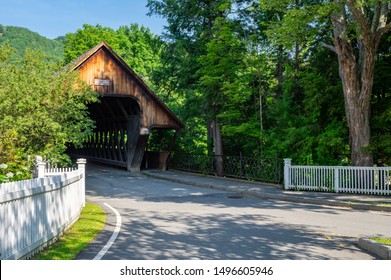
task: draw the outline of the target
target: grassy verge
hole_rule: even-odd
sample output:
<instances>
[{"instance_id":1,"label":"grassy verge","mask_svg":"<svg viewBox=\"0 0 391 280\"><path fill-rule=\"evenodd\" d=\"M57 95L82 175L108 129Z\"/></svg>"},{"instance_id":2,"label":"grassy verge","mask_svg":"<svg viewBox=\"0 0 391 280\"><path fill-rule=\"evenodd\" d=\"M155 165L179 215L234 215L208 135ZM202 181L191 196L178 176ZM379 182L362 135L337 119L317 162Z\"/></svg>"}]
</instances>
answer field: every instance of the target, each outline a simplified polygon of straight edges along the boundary
<instances>
[{"instance_id":1,"label":"grassy verge","mask_svg":"<svg viewBox=\"0 0 391 280\"><path fill-rule=\"evenodd\" d=\"M375 202L363 201L349 201L350 204L365 204L379 206L391 207L391 203L384 202L382 203Z\"/></svg>"},{"instance_id":2,"label":"grassy verge","mask_svg":"<svg viewBox=\"0 0 391 280\"><path fill-rule=\"evenodd\" d=\"M105 225L106 215L102 208L96 204L86 203L86 205L82 212L79 220L54 244L35 256L33 260L73 260L81 250L83 250L97 235Z\"/></svg>"},{"instance_id":3,"label":"grassy verge","mask_svg":"<svg viewBox=\"0 0 391 280\"><path fill-rule=\"evenodd\" d=\"M371 238L371 240L373 240L382 244L386 245L391 246L391 238Z\"/></svg>"}]
</instances>

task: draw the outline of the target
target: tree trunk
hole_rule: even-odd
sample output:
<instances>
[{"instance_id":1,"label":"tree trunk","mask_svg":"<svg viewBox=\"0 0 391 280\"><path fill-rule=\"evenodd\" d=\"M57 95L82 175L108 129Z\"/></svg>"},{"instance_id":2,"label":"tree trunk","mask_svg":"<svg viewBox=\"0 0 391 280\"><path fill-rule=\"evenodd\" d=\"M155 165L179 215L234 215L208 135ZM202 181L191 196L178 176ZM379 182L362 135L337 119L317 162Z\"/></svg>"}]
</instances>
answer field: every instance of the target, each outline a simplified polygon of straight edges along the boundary
<instances>
[{"instance_id":1,"label":"tree trunk","mask_svg":"<svg viewBox=\"0 0 391 280\"><path fill-rule=\"evenodd\" d=\"M391 30L391 23L387 22L391 7L390 2L386 1L375 1L367 6L365 1L347 0L334 0L333 2L340 8L332 16L334 38L333 39L335 48L328 46L336 52L338 56L340 75L342 79L345 103L346 114L349 126L349 134L351 153L351 163L355 166L369 166L373 165L373 156L369 149L371 135L370 134L370 103L373 86L375 58L382 36ZM355 36L352 36L352 26L355 26L356 32Z\"/></svg>"},{"instance_id":2,"label":"tree trunk","mask_svg":"<svg viewBox=\"0 0 391 280\"><path fill-rule=\"evenodd\" d=\"M223 176L224 171L223 164L223 150L221 132L220 124L215 120L211 120L213 121L210 121L210 129L212 136L213 140L214 158L214 163L215 169L217 176Z\"/></svg>"},{"instance_id":3,"label":"tree trunk","mask_svg":"<svg viewBox=\"0 0 391 280\"><path fill-rule=\"evenodd\" d=\"M276 69L277 83L277 97L280 98L283 96L283 88L284 76L283 78L284 72L284 50L282 45L279 45L277 51L277 65Z\"/></svg>"},{"instance_id":4,"label":"tree trunk","mask_svg":"<svg viewBox=\"0 0 391 280\"><path fill-rule=\"evenodd\" d=\"M359 48L358 58L356 57L351 41L347 39L343 36L345 31L335 26L334 33L334 42L339 64L339 73L342 80L346 115L349 127L349 140L351 152L351 164L354 166L373 166L373 156L369 149L371 135L370 132L370 103L372 91L376 49L376 44L369 44L367 39L366 45L359 39Z\"/></svg>"}]
</instances>

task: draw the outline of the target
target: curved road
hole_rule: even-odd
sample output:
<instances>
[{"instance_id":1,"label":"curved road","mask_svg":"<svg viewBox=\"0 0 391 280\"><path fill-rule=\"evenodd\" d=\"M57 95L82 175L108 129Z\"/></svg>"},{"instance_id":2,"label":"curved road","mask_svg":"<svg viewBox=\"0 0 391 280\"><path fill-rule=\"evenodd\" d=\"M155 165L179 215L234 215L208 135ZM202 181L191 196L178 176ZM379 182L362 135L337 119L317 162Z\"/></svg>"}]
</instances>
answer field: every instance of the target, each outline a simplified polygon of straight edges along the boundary
<instances>
[{"instance_id":1,"label":"curved road","mask_svg":"<svg viewBox=\"0 0 391 280\"><path fill-rule=\"evenodd\" d=\"M229 198L234 194L221 191L174 183L150 178L141 174L133 174L122 170L99 166L88 166L86 182L87 188L87 200L100 204L108 213L107 224L101 234L79 255L78 259L94 259L112 236L118 222L112 208L119 212L121 219L121 227L117 229L118 236L108 249L99 256L103 259L120 260L202 259L247 259L256 260L265 259L269 260L300 259L312 260L337 259L374 259L375 257L355 247L353 243L358 237L369 236L388 236L391 232L391 214L293 203L247 197L241 198Z\"/></svg>"}]
</instances>

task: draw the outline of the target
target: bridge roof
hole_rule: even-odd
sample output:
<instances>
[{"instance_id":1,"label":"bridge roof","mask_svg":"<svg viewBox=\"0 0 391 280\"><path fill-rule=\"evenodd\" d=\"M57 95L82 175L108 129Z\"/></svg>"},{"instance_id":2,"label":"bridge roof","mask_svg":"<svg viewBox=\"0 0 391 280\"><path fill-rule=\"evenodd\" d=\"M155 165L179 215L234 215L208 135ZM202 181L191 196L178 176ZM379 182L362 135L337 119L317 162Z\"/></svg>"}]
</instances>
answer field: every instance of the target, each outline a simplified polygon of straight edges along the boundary
<instances>
[{"instance_id":1,"label":"bridge roof","mask_svg":"<svg viewBox=\"0 0 391 280\"><path fill-rule=\"evenodd\" d=\"M137 101L140 107L141 115L141 124L142 128L170 128L178 130L182 130L185 126L183 123L136 73L124 61L106 42L102 42L88 51L75 60L70 66L69 71L79 71L81 79L85 81L96 91L102 96L127 96L131 97Z\"/></svg>"}]
</instances>

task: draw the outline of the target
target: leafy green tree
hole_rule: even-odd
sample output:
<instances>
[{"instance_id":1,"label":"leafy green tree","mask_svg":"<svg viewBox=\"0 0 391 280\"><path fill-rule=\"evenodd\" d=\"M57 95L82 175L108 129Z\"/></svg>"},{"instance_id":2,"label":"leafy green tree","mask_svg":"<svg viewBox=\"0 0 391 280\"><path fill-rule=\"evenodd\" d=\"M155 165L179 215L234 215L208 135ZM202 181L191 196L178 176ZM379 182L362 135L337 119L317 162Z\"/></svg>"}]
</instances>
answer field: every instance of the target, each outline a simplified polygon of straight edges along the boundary
<instances>
[{"instance_id":1,"label":"leafy green tree","mask_svg":"<svg viewBox=\"0 0 391 280\"><path fill-rule=\"evenodd\" d=\"M178 111L192 133L181 138L179 142L180 148L189 151L198 149L206 138L207 129L201 129L201 124L217 120L222 128L222 140L226 154L242 151L249 155L292 157L297 163L318 164L347 164L350 152L350 162L356 165L366 165L366 154L374 154L377 164L388 164L390 156L389 141L390 103L390 88L387 82L389 64L388 55L390 42L384 39L376 53L378 65L375 69L372 105L372 144L354 148L352 137L352 124L361 118L349 116L344 72L341 57L336 50L337 43L344 42L351 45L357 67L355 73L361 75L365 72L362 67L365 63L364 36L358 14L354 7L361 7L365 16L381 38L388 30L386 17L388 8L383 1L358 2L352 6L353 1L298 0L266 1L261 0L203 1L183 0L179 1L149 0L150 11L167 18L166 41L162 66L153 74L168 100L178 99ZM346 36L336 37L336 17L342 11L347 12L341 26L346 23ZM367 110L351 103L356 113ZM359 82L361 89L365 88L365 79ZM191 142L195 134L199 142ZM364 160L358 163L360 157Z\"/></svg>"},{"instance_id":2,"label":"leafy green tree","mask_svg":"<svg viewBox=\"0 0 391 280\"><path fill-rule=\"evenodd\" d=\"M304 38L315 40L319 30L329 26L332 31L328 41L322 43L322 45L335 52L339 63L339 73L343 88L346 116L349 128L349 139L351 155L351 161L353 165L373 165L373 155L370 149L371 136L370 127L370 110L376 57L381 39L391 28L389 21L390 9L389 2L380 0L372 1L340 0L327 1L262 1L265 7L273 8L288 4L289 8L284 14L284 18L279 24L272 27L275 37L288 44L291 38ZM301 6L292 5L301 2Z\"/></svg>"},{"instance_id":3,"label":"leafy green tree","mask_svg":"<svg viewBox=\"0 0 391 280\"><path fill-rule=\"evenodd\" d=\"M69 144L80 145L91 132L94 126L93 121L89 118L87 104L97 101L97 95L78 78L77 73L67 73L62 70L60 65L49 60L47 56L39 52L28 50L23 57L16 60L11 59L13 51L8 45L3 45L0 49L0 98L0 163L7 164L18 163L24 166L28 156L41 155L61 163L67 163L69 159L65 152Z\"/></svg>"},{"instance_id":4,"label":"leafy green tree","mask_svg":"<svg viewBox=\"0 0 391 280\"><path fill-rule=\"evenodd\" d=\"M257 143L260 137L260 123L258 117L258 106L259 102L253 102L259 99L257 89L252 83L257 77L256 69L251 68L249 64L250 60L246 47L246 42L240 36L240 28L238 31L235 22L226 18L218 18L214 24L213 33L213 39L207 43L207 51L205 55L200 56L199 60L201 67L198 72L200 76L199 87L205 93L206 103L211 106L208 110L222 125L223 142L231 142L225 149L229 154L237 154L246 150L253 142ZM250 151L253 152L258 149Z\"/></svg>"},{"instance_id":5,"label":"leafy green tree","mask_svg":"<svg viewBox=\"0 0 391 280\"><path fill-rule=\"evenodd\" d=\"M168 49L169 53L166 57L168 58L167 73L177 78L176 84L173 84L179 93L184 94L187 102L186 107L191 109L197 116L202 116L207 127L209 143L209 152L213 152L219 155L223 155L220 124L216 118L219 108L213 100L218 100L219 96L219 92L205 92L208 87L206 82L202 85L199 83L202 75L205 81L208 74L200 70L203 66L202 57L208 54L207 46L208 42L212 40L214 35L214 24L218 18L225 18L230 10L232 0L218 1L204 0L200 1L188 0L175 1L157 0L149 0L148 5L151 12L162 16L166 18L168 22L166 37L170 44Z\"/></svg>"},{"instance_id":6,"label":"leafy green tree","mask_svg":"<svg viewBox=\"0 0 391 280\"><path fill-rule=\"evenodd\" d=\"M106 27L102 27L101 25L92 26L84 23L83 28L79 29L74 33L70 33L66 34L64 42L64 47L65 63L68 63L77 58L84 53L100 43L102 41L106 41L114 50L118 51L120 55L122 54L119 50L119 41L115 31L111 28Z\"/></svg>"},{"instance_id":7,"label":"leafy green tree","mask_svg":"<svg viewBox=\"0 0 391 280\"><path fill-rule=\"evenodd\" d=\"M153 84L152 76L154 72L161 64L161 54L163 47L163 42L160 37L155 35L146 27L135 24L131 24L130 26L121 26L116 32L119 42L119 48L122 55L121 56L130 67L146 81L150 84Z\"/></svg>"},{"instance_id":8,"label":"leafy green tree","mask_svg":"<svg viewBox=\"0 0 391 280\"><path fill-rule=\"evenodd\" d=\"M377 62L375 68L373 94L371 112L371 128L372 142L371 149L374 155L374 159L376 163L382 166L391 166L391 148L390 144L391 134L391 80L389 76L391 72L391 60L389 56L390 48L390 34L387 34L383 39L379 47L379 51L377 57Z\"/></svg>"}]
</instances>

